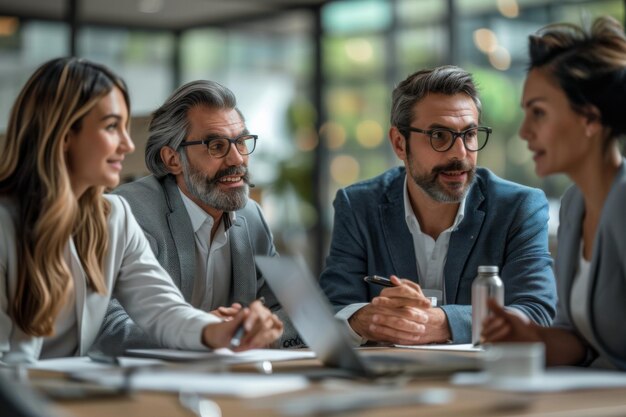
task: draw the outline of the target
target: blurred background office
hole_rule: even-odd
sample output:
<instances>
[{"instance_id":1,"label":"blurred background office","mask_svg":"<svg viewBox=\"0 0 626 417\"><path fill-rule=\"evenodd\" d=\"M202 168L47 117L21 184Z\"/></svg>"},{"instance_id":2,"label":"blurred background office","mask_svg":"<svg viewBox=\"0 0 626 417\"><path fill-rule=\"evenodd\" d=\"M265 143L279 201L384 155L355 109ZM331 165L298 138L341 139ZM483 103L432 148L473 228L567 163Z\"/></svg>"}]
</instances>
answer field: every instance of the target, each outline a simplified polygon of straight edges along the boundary
<instances>
[{"instance_id":1,"label":"blurred background office","mask_svg":"<svg viewBox=\"0 0 626 417\"><path fill-rule=\"evenodd\" d=\"M258 145L249 162L256 188L252 197L261 202L281 253L303 253L316 273L320 270L328 247L333 217L332 200L337 189L376 175L398 163L387 142L390 93L395 84L417 69L445 64L458 64L474 74L483 98L483 124L494 128L487 147L479 154L479 163L507 179L542 188L551 200L551 236L555 237L558 218L558 198L569 183L558 175L541 181L534 173L531 155L516 133L522 116L519 103L526 63L528 35L549 22L566 21L580 23L606 13L624 22L625 0L163 0L0 0L0 142L6 129L10 107L22 85L35 68L52 57L74 55L105 63L125 78L129 85L132 104L132 134L138 150L127 158L123 174L126 181L146 175L143 154L150 115L178 85L199 78L221 82L235 92L251 133L260 135Z\"/></svg>"}]
</instances>

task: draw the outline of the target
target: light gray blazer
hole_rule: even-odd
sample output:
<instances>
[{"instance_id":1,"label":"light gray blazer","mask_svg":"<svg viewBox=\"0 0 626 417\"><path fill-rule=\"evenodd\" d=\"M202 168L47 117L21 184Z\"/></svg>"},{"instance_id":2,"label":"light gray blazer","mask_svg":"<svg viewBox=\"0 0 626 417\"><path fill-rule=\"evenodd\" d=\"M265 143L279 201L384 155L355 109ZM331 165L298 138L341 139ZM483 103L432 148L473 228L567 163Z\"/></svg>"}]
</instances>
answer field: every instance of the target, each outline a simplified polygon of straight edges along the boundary
<instances>
[{"instance_id":1,"label":"light gray blazer","mask_svg":"<svg viewBox=\"0 0 626 417\"><path fill-rule=\"evenodd\" d=\"M160 265L150 250L146 239L125 201L118 196L105 196L111 202L111 212L108 219L109 243L104 262L104 274L108 293L100 295L88 288L84 271L75 280L78 339L78 355L84 355L94 342L106 312L112 292L146 333L161 344L174 348L191 349L203 349L201 342L201 332L205 325L219 321L215 316L194 309L185 302L180 292ZM33 337L24 333L11 319L10 308L17 286L16 223L20 212L14 201L5 197L0 197L0 362L9 363L34 362L40 357L43 341L43 337ZM72 241L69 241L71 256L77 266L81 264Z\"/></svg>"},{"instance_id":2,"label":"light gray blazer","mask_svg":"<svg viewBox=\"0 0 626 417\"><path fill-rule=\"evenodd\" d=\"M570 300L573 281L575 276L579 259L584 211L583 195L578 187L574 186L567 190L561 201L560 220L558 235L558 253L556 261L556 271L558 295L558 310L554 325L571 329L584 339L597 357L592 366L610 366L626 371L626 216L623 211L626 206L626 165L624 161L615 179L603 208L596 236L594 240L590 272L592 280L588 296L590 308L588 312L590 334L577 328L572 322Z\"/></svg>"},{"instance_id":3,"label":"light gray blazer","mask_svg":"<svg viewBox=\"0 0 626 417\"><path fill-rule=\"evenodd\" d=\"M194 230L178 188L173 177L169 175L159 180L152 175L119 187L113 192L122 196L128 201L158 260L171 276L187 301L191 301L196 267ZM236 220L228 230L232 264L232 285L229 301L249 303L261 296L265 298L267 307L277 314L285 325L285 331L277 345L284 347L297 346L303 344L260 272L255 268L254 255L277 256L272 235L259 207L253 200L249 200L244 208L236 212ZM98 343L103 350L109 350L111 346L138 347L153 346L137 328L121 306L114 299L111 303Z\"/></svg>"}]
</instances>

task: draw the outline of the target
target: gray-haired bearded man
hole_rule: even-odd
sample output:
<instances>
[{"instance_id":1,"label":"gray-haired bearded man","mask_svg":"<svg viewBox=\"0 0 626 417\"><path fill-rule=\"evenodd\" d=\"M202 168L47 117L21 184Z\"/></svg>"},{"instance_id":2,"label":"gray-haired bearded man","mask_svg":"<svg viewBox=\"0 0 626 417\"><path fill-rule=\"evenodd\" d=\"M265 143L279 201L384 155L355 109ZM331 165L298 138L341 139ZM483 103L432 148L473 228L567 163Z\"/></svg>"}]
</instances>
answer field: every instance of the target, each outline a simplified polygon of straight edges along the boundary
<instances>
[{"instance_id":1,"label":"gray-haired bearded man","mask_svg":"<svg viewBox=\"0 0 626 417\"><path fill-rule=\"evenodd\" d=\"M272 346L291 347L302 343L254 264L254 255L276 256L273 238L259 206L248 198L249 187L248 158L255 148L257 137L248 131L243 115L236 106L236 98L230 90L215 82L202 80L189 83L181 87L153 114L145 155L147 166L152 175L119 187L114 192L127 199L159 262L167 270L187 301L195 307L227 319L249 303L250 315L246 322L247 332L242 348L261 347L263 340L264 329L285 325L283 337ZM151 344L118 303L113 300L102 329L99 346L121 345L125 347L147 346ZM255 299L265 298L265 307Z\"/></svg>"}]
</instances>

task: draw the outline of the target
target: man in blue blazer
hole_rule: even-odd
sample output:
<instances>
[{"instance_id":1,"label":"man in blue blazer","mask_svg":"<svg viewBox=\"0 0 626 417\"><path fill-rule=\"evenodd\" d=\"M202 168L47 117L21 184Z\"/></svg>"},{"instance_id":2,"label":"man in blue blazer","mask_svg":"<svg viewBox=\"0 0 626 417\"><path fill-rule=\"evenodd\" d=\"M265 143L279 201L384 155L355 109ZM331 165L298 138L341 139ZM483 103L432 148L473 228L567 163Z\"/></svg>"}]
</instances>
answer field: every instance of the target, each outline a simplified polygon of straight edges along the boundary
<instances>
[{"instance_id":1,"label":"man in blue blazer","mask_svg":"<svg viewBox=\"0 0 626 417\"><path fill-rule=\"evenodd\" d=\"M114 191L128 201L160 264L165 268L188 302L195 307L227 319L248 304L250 309L249 327L250 339L263 327L284 326L284 333L274 347L298 346L302 342L254 263L254 255L276 256L273 238L259 205L248 197L249 177L248 158L255 148L257 137L248 131L242 114L236 106L236 98L229 89L214 81L200 80L182 85L153 115L145 154L146 164L152 175L119 187ZM115 299L110 305L99 339L98 348L107 351L114 347L146 347L152 344ZM265 299L265 306L258 302L258 298Z\"/></svg>"},{"instance_id":2,"label":"man in blue blazer","mask_svg":"<svg viewBox=\"0 0 626 417\"><path fill-rule=\"evenodd\" d=\"M319 282L337 311L337 317L346 322L356 344L371 341L401 344L418 344L447 342L467 343L471 342L471 285L480 265L498 265L505 289L505 306L525 319L549 326L555 314L556 294L551 257L548 251L548 204L543 192L500 179L487 169L476 167L477 154L486 144L492 129L480 125L481 104L470 74L457 67L445 66L429 70L419 71L400 83L393 93L389 138L394 151L405 165L390 170L377 177L339 190L334 201L335 217L330 253ZM367 275L390 276L394 287L386 288L362 280Z\"/></svg>"}]
</instances>

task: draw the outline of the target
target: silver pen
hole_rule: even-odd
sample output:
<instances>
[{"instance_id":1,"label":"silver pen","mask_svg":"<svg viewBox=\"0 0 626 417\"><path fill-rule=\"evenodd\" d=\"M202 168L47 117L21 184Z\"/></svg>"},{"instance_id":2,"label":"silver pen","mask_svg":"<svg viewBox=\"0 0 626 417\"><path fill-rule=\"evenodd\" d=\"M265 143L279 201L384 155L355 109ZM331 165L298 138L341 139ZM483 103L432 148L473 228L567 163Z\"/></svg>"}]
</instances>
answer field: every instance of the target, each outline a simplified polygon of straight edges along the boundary
<instances>
[{"instance_id":1,"label":"silver pen","mask_svg":"<svg viewBox=\"0 0 626 417\"><path fill-rule=\"evenodd\" d=\"M230 342L230 349L236 348L240 346L245 333L245 329L243 321L235 332ZM265 304L265 300L263 296L261 296L255 301L259 301L263 304ZM245 307L245 306L242 302L242 306Z\"/></svg>"}]
</instances>

